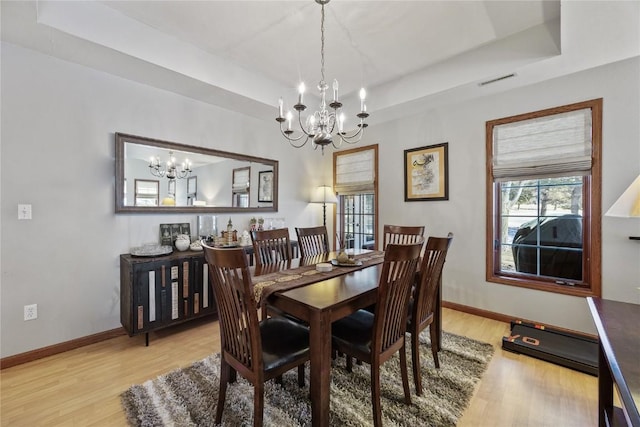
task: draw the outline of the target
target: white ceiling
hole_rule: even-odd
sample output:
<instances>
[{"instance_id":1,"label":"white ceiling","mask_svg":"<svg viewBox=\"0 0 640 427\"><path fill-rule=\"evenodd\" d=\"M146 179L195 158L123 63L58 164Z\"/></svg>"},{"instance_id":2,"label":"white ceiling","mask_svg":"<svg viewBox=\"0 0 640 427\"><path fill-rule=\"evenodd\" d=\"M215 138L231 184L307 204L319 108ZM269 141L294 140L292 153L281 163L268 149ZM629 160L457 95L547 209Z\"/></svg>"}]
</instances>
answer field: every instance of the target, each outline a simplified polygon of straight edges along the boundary
<instances>
[{"instance_id":1,"label":"white ceiling","mask_svg":"<svg viewBox=\"0 0 640 427\"><path fill-rule=\"evenodd\" d=\"M454 102L551 78L640 54L640 2L526 1L364 1L332 0L325 8L325 63L327 83L337 77L345 104L358 104L353 98L361 86L367 87L370 122L392 118L438 102ZM320 78L320 6L312 0L278 1L233 1L2 1L2 39L61 58L267 120L273 120L279 95L289 107L295 100L297 84L302 80L312 92ZM513 73L517 76L482 87L477 83Z\"/></svg>"}]
</instances>

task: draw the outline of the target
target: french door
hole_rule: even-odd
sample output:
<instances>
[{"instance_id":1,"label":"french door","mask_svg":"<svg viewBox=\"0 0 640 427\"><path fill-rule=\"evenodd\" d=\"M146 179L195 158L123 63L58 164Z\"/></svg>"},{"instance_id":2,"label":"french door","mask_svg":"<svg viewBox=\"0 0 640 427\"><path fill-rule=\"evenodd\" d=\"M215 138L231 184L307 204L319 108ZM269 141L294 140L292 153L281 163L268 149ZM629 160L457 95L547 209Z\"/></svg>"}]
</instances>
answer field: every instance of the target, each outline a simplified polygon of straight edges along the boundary
<instances>
[{"instance_id":1,"label":"french door","mask_svg":"<svg viewBox=\"0 0 640 427\"><path fill-rule=\"evenodd\" d=\"M375 195L371 193L358 194L339 196L337 216L339 235L346 249L375 249Z\"/></svg>"}]
</instances>

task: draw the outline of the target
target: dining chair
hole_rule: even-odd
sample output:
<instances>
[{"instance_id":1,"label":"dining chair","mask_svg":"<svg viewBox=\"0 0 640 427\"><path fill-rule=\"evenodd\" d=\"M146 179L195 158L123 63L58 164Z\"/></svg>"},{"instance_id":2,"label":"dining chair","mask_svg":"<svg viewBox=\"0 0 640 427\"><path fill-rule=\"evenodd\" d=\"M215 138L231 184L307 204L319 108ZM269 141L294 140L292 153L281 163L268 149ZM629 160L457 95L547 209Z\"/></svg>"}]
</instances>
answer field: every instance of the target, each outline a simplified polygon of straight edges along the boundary
<instances>
[{"instance_id":1,"label":"dining chair","mask_svg":"<svg viewBox=\"0 0 640 427\"><path fill-rule=\"evenodd\" d=\"M385 250L388 244L408 244L416 242L423 238L425 227L423 226L409 226L389 225L385 224L383 227L383 250ZM375 304L365 309L373 313L375 309Z\"/></svg>"},{"instance_id":2,"label":"dining chair","mask_svg":"<svg viewBox=\"0 0 640 427\"><path fill-rule=\"evenodd\" d=\"M352 371L352 357L369 364L371 371L371 386L374 426L381 426L380 381L380 366L397 352L400 352L400 366L404 392L405 403L411 404L408 376L405 335L407 324L408 303L421 250L424 242L422 238L418 242L404 245L388 244L377 290L377 302L374 314L366 310L359 310L352 314L336 321L332 325L332 349L347 354L347 370Z\"/></svg>"},{"instance_id":3,"label":"dining chair","mask_svg":"<svg viewBox=\"0 0 640 427\"><path fill-rule=\"evenodd\" d=\"M263 421L264 393L264 382L280 376L288 370L298 367L298 386L304 386L304 364L309 358L309 335L308 328L282 317L270 318L259 321L256 304L252 290L251 278L245 253L242 248L230 249L215 248L203 245L205 258L209 268L211 281L218 309L221 348L220 369L220 383L215 423L221 423L225 403L227 384L234 381L237 372L254 385L254 426L261 426Z\"/></svg>"},{"instance_id":4,"label":"dining chair","mask_svg":"<svg viewBox=\"0 0 640 427\"><path fill-rule=\"evenodd\" d=\"M318 227L295 228L298 242L298 245L301 257L307 257L321 254L329 252L329 243L327 230L326 226L316 226Z\"/></svg>"},{"instance_id":5,"label":"dining chair","mask_svg":"<svg viewBox=\"0 0 640 427\"><path fill-rule=\"evenodd\" d=\"M251 232L251 236L256 265L273 264L282 261L288 261L292 259L292 253L288 227L279 229L267 230L255 230Z\"/></svg>"},{"instance_id":6,"label":"dining chair","mask_svg":"<svg viewBox=\"0 0 640 427\"><path fill-rule=\"evenodd\" d=\"M446 238L428 237L420 266L418 282L414 289L409 305L407 324L407 330L411 335L412 363L416 394L420 396L422 392L421 371L420 367L419 336L421 331L430 326L431 349L436 369L440 367L438 358L439 336L437 329L433 326L434 314L438 289L441 285L442 272L448 250L454 235L450 233Z\"/></svg>"},{"instance_id":7,"label":"dining chair","mask_svg":"<svg viewBox=\"0 0 640 427\"><path fill-rule=\"evenodd\" d=\"M292 251L289 236L288 228L280 228L282 229L262 230L255 230L251 232L252 245L254 250L255 262L256 266L275 264L282 261L290 261L292 258ZM262 317L263 319L270 315L274 315L286 317L292 320L296 319L292 316L288 315L266 303L262 305Z\"/></svg>"},{"instance_id":8,"label":"dining chair","mask_svg":"<svg viewBox=\"0 0 640 427\"><path fill-rule=\"evenodd\" d=\"M424 236L425 226L407 226L389 225L385 224L383 228L383 250L386 248L388 244L404 244L415 243L419 238Z\"/></svg>"}]
</instances>

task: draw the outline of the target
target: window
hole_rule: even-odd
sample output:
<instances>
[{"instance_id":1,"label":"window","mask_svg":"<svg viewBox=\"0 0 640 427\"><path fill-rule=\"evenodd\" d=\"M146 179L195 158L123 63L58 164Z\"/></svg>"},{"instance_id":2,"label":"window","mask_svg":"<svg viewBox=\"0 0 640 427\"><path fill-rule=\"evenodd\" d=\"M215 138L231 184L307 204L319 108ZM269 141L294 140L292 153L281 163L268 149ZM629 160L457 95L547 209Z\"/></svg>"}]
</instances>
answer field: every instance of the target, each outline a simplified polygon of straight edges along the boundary
<instances>
[{"instance_id":1,"label":"window","mask_svg":"<svg viewBox=\"0 0 640 427\"><path fill-rule=\"evenodd\" d=\"M600 265L601 261L600 236L601 139L602 99L598 99L491 121L486 123L487 175L487 281L579 296L600 295Z\"/></svg>"},{"instance_id":2,"label":"window","mask_svg":"<svg viewBox=\"0 0 640 427\"><path fill-rule=\"evenodd\" d=\"M135 199L134 206L159 206L159 180L148 180L134 179L135 193Z\"/></svg>"},{"instance_id":3,"label":"window","mask_svg":"<svg viewBox=\"0 0 640 427\"><path fill-rule=\"evenodd\" d=\"M338 196L336 233L343 241L344 248L375 249L375 245L377 233L377 144L352 150L334 152L334 176L335 190Z\"/></svg>"},{"instance_id":4,"label":"window","mask_svg":"<svg viewBox=\"0 0 640 427\"><path fill-rule=\"evenodd\" d=\"M192 176L187 178L187 205L191 205L195 204L193 202L197 200L197 176Z\"/></svg>"},{"instance_id":5,"label":"window","mask_svg":"<svg viewBox=\"0 0 640 427\"><path fill-rule=\"evenodd\" d=\"M244 167L242 168L235 168L232 172L232 207L249 207L250 178L250 167Z\"/></svg>"}]
</instances>

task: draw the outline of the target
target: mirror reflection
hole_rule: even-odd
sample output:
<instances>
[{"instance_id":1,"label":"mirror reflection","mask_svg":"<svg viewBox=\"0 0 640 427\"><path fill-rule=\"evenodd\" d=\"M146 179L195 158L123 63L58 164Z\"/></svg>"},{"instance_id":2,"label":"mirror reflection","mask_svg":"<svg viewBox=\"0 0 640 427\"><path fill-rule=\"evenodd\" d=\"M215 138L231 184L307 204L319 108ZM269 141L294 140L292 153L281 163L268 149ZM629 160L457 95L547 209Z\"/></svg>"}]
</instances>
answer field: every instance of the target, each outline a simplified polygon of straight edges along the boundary
<instances>
[{"instance_id":1,"label":"mirror reflection","mask_svg":"<svg viewBox=\"0 0 640 427\"><path fill-rule=\"evenodd\" d=\"M204 148L120 133L116 133L116 212L231 212L235 211L250 212L277 212L277 182L278 162L274 160Z\"/></svg>"}]
</instances>

